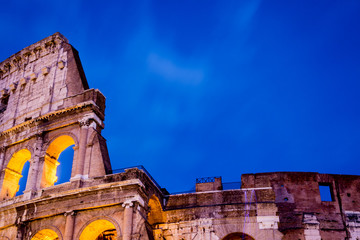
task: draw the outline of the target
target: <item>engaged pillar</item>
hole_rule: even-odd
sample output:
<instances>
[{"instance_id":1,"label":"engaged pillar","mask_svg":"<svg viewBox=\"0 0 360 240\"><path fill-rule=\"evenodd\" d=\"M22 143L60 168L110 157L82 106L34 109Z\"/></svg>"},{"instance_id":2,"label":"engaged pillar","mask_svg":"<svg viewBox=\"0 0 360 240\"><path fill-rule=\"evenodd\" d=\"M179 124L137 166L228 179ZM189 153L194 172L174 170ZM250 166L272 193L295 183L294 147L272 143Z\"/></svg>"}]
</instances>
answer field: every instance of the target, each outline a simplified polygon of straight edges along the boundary
<instances>
[{"instance_id":1,"label":"engaged pillar","mask_svg":"<svg viewBox=\"0 0 360 240\"><path fill-rule=\"evenodd\" d=\"M66 218L65 225L64 240L71 240L73 239L74 229L75 217L76 213L73 211L68 211L70 212L66 212L64 215Z\"/></svg>"},{"instance_id":2,"label":"engaged pillar","mask_svg":"<svg viewBox=\"0 0 360 240\"><path fill-rule=\"evenodd\" d=\"M78 152L77 157L77 158L73 160L77 163L75 163L75 168L72 180L75 180L84 178L83 174L86 155L87 141L88 134L88 130L90 123L90 119L86 118L79 121L80 127L80 135Z\"/></svg>"},{"instance_id":3,"label":"engaged pillar","mask_svg":"<svg viewBox=\"0 0 360 240\"><path fill-rule=\"evenodd\" d=\"M43 134L41 133L36 135L36 142L34 151L33 155L30 160L30 165L27 182L26 184L26 188L24 192L25 198L28 199L32 198L32 197L40 187L41 183L42 174L42 170L44 158L42 156L41 158L41 153L43 141Z\"/></svg>"},{"instance_id":4,"label":"engaged pillar","mask_svg":"<svg viewBox=\"0 0 360 240\"><path fill-rule=\"evenodd\" d=\"M6 147L0 147L0 169L3 169L4 159L5 161L5 155Z\"/></svg>"},{"instance_id":5,"label":"engaged pillar","mask_svg":"<svg viewBox=\"0 0 360 240\"><path fill-rule=\"evenodd\" d=\"M132 230L133 211L133 206L134 206L133 202L124 202L122 205L122 207L126 208L124 210L123 231L123 240L131 240Z\"/></svg>"}]
</instances>

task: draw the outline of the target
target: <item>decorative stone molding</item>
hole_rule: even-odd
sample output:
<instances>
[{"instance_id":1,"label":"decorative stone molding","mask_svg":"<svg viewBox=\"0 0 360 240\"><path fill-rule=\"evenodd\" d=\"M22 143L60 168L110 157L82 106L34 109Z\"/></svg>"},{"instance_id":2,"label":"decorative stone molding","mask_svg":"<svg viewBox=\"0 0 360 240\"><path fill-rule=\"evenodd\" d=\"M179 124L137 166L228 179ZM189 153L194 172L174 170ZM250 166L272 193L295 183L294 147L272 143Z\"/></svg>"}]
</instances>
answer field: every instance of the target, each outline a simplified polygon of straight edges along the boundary
<instances>
[{"instance_id":1,"label":"decorative stone molding","mask_svg":"<svg viewBox=\"0 0 360 240\"><path fill-rule=\"evenodd\" d=\"M17 83L12 83L11 85L10 83L9 89L10 87L10 91L14 92L15 91L17 87Z\"/></svg>"},{"instance_id":2,"label":"decorative stone molding","mask_svg":"<svg viewBox=\"0 0 360 240\"><path fill-rule=\"evenodd\" d=\"M27 81L25 78L21 78L19 82L21 86L22 86L26 85ZM30 79L31 79L31 78L30 77ZM35 79L36 79L36 78L35 77Z\"/></svg>"},{"instance_id":3,"label":"decorative stone molding","mask_svg":"<svg viewBox=\"0 0 360 240\"><path fill-rule=\"evenodd\" d=\"M1 96L2 97L6 97L8 94L8 90L4 88L0 90Z\"/></svg>"},{"instance_id":4,"label":"decorative stone molding","mask_svg":"<svg viewBox=\"0 0 360 240\"><path fill-rule=\"evenodd\" d=\"M63 69L65 66L65 65L64 61L59 61L58 64L59 69Z\"/></svg>"},{"instance_id":5,"label":"decorative stone molding","mask_svg":"<svg viewBox=\"0 0 360 240\"><path fill-rule=\"evenodd\" d=\"M67 39L59 33L55 33L39 42L28 47L23 50L0 63L0 77L9 73L20 69L24 69L29 62L31 62L39 58L43 55L49 54L50 52L54 52L58 50L62 43L68 43Z\"/></svg>"},{"instance_id":6,"label":"decorative stone molding","mask_svg":"<svg viewBox=\"0 0 360 240\"><path fill-rule=\"evenodd\" d=\"M80 104L79 104L69 108L51 112L51 113L46 114L34 119L24 122L23 123L13 127L0 133L0 137L6 135L10 135L10 134L22 129L35 123L46 119L47 120L51 119L53 117L70 112L75 111L78 109L84 108L87 107L92 106L95 104L92 102L85 102Z\"/></svg>"},{"instance_id":7,"label":"decorative stone molding","mask_svg":"<svg viewBox=\"0 0 360 240\"><path fill-rule=\"evenodd\" d=\"M41 69L43 75L46 76L48 73L49 75L49 68L47 67L45 67Z\"/></svg>"},{"instance_id":8,"label":"decorative stone molding","mask_svg":"<svg viewBox=\"0 0 360 240\"><path fill-rule=\"evenodd\" d=\"M35 81L36 81L37 77L36 73L31 73L30 76L30 80Z\"/></svg>"},{"instance_id":9,"label":"decorative stone molding","mask_svg":"<svg viewBox=\"0 0 360 240\"><path fill-rule=\"evenodd\" d=\"M257 223L259 223L259 229L278 229L279 216L257 216Z\"/></svg>"}]
</instances>

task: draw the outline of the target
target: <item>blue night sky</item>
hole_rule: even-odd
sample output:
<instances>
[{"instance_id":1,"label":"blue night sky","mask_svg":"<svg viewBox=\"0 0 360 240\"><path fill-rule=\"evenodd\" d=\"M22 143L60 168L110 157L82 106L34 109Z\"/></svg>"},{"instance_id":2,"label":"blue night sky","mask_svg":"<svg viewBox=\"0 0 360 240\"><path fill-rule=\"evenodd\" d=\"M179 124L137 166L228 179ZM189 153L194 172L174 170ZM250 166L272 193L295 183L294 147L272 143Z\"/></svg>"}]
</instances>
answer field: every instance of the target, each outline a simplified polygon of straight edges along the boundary
<instances>
[{"instance_id":1,"label":"blue night sky","mask_svg":"<svg viewBox=\"0 0 360 240\"><path fill-rule=\"evenodd\" d=\"M280 171L306 171L342 174L360 174L359 164L360 156L360 30L360 0L278 1L253 0L215 1L73 1L2 1L0 12L0 61L28 46L56 32L61 32L79 52L90 87L99 89L107 98L107 104L104 135L108 142L108 147L113 169L143 164L160 185L172 192L192 189L197 177L222 176L224 182L240 181L241 174L246 173Z\"/></svg>"}]
</instances>

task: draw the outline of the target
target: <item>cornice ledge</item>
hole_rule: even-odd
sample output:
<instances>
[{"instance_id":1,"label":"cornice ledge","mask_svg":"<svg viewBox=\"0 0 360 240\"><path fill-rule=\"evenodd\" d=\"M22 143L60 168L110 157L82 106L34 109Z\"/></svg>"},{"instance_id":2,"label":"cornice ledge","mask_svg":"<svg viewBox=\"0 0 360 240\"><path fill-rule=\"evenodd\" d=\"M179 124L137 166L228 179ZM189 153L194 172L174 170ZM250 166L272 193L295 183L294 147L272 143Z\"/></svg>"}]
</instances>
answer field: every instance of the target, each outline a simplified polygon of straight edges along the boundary
<instances>
[{"instance_id":1,"label":"cornice ledge","mask_svg":"<svg viewBox=\"0 0 360 240\"><path fill-rule=\"evenodd\" d=\"M51 112L33 119L27 121L17 125L11 128L0 133L0 137L4 136L9 135L14 132L18 130L26 127L37 122L43 121L44 120L48 120L53 117L56 116L57 116L70 112L80 109L90 106L94 106L98 108L94 102L92 101L87 101L68 108L63 109Z\"/></svg>"}]
</instances>

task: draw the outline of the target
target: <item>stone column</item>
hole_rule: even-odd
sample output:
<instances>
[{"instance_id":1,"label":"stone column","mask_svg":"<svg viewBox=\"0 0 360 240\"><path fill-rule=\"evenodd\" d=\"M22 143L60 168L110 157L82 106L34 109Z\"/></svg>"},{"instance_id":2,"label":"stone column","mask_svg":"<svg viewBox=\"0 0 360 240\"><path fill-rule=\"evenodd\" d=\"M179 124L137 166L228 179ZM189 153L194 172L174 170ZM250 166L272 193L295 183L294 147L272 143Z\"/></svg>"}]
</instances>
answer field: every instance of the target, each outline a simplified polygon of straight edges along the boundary
<instances>
[{"instance_id":1,"label":"stone column","mask_svg":"<svg viewBox=\"0 0 360 240\"><path fill-rule=\"evenodd\" d=\"M67 211L69 212L65 212L64 216L66 217L65 226L64 236L64 240L71 240L73 239L74 229L75 217L76 213L73 211Z\"/></svg>"},{"instance_id":2,"label":"stone column","mask_svg":"<svg viewBox=\"0 0 360 240\"><path fill-rule=\"evenodd\" d=\"M0 147L0 169L2 169L5 167L3 166L5 159L5 155L6 147Z\"/></svg>"},{"instance_id":3,"label":"stone column","mask_svg":"<svg viewBox=\"0 0 360 240\"><path fill-rule=\"evenodd\" d=\"M133 202L129 202L131 201L127 202L122 203L122 207L124 207L124 211L123 226L123 234L122 232L123 238L121 239L126 240L131 240L132 231L133 213L133 206L134 206Z\"/></svg>"},{"instance_id":4,"label":"stone column","mask_svg":"<svg viewBox=\"0 0 360 240\"><path fill-rule=\"evenodd\" d=\"M41 133L36 135L36 139L35 148L33 154L30 161L30 165L27 182L26 185L26 189L24 193L26 199L30 199L34 194L40 187L42 175L42 168L43 164L42 163L44 160L44 156L41 156L43 141L43 134Z\"/></svg>"},{"instance_id":5,"label":"stone column","mask_svg":"<svg viewBox=\"0 0 360 240\"><path fill-rule=\"evenodd\" d=\"M0 190L2 190L3 183L5 171L6 166L3 166L5 161L5 153L6 149L5 147L1 147L0 150ZM2 191L0 191L0 197L2 197L1 194Z\"/></svg>"},{"instance_id":6,"label":"stone column","mask_svg":"<svg viewBox=\"0 0 360 240\"><path fill-rule=\"evenodd\" d=\"M74 180L83 178L84 167L86 155L87 141L89 125L90 125L90 120L89 118L85 118L79 121L80 127L80 136L79 143L78 156L76 160L75 158L76 164L75 173L73 174L73 178Z\"/></svg>"}]
</instances>

